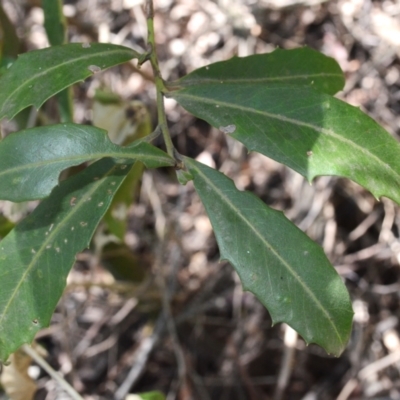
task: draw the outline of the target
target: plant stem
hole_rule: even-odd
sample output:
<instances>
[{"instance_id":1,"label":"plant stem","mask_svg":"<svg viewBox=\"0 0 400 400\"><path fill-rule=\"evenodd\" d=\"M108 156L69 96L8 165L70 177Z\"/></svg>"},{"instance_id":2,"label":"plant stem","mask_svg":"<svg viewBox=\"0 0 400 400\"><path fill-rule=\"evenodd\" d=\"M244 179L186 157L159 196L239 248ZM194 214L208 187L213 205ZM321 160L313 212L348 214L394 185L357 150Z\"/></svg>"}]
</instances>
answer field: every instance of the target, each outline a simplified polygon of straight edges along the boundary
<instances>
[{"instance_id":1,"label":"plant stem","mask_svg":"<svg viewBox=\"0 0 400 400\"><path fill-rule=\"evenodd\" d=\"M73 400L84 400L66 380L47 363L33 348L25 344L22 346L22 350L28 355L41 367L59 384L64 391L70 395Z\"/></svg>"},{"instance_id":2,"label":"plant stem","mask_svg":"<svg viewBox=\"0 0 400 400\"><path fill-rule=\"evenodd\" d=\"M68 43L67 32L67 22L63 12L63 0L42 0L42 4L45 18L44 24L48 39L51 45L54 46ZM62 123L67 122L73 122L73 96L72 87L70 87L57 94L58 105L60 116L60 120Z\"/></svg>"},{"instance_id":3,"label":"plant stem","mask_svg":"<svg viewBox=\"0 0 400 400\"><path fill-rule=\"evenodd\" d=\"M166 147L167 152L171 157L175 158L175 152L168 127L164 104L164 96L163 94L167 89L162 78L156 52L154 28L154 9L152 0L147 0L146 5L147 26L148 32L148 44L150 48L149 57L153 70L157 94L157 105L159 125L161 129Z\"/></svg>"}]
</instances>

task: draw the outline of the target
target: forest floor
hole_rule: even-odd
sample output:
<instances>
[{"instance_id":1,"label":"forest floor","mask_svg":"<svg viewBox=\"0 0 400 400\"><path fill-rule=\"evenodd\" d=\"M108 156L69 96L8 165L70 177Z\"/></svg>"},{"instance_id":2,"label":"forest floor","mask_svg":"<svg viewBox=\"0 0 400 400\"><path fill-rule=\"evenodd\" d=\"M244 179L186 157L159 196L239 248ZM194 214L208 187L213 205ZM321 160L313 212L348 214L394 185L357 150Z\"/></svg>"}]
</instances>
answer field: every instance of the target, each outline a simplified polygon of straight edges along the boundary
<instances>
[{"instance_id":1,"label":"forest floor","mask_svg":"<svg viewBox=\"0 0 400 400\"><path fill-rule=\"evenodd\" d=\"M68 285L53 317L51 326L38 334L37 341L46 351L45 359L87 400L126 399L127 394L159 390L170 400L227 400L400 399L400 240L400 209L388 199L378 201L361 187L347 180L331 177L319 177L311 185L295 172L256 153L247 154L243 146L205 123L189 115L172 100L166 100L168 121L177 150L217 168L232 178L238 188L251 190L270 206L281 210L323 248L346 284L351 296L355 315L351 341L342 356L335 358L316 345L308 345L289 328L281 324L272 326L269 314L253 295L243 291L237 275L229 264L221 262L209 220L191 184L180 186L170 170L146 171L136 200L129 210L129 227L124 240L135 276L131 281L116 280L106 267L111 263L101 253L102 235L98 233L91 249L80 255L68 279ZM174 80L199 67L233 57L273 51L277 47L288 49L307 45L337 60L346 74L346 86L338 97L362 109L399 139L400 131L400 0L329 0L157 0L155 22L157 51L164 80ZM64 0L64 12L68 19L69 40L75 42L105 41L142 50L147 30L141 0ZM155 96L150 68L146 63L138 74L132 63L99 74L75 88L75 120L81 123L92 123L91 104L96 87L108 88L126 100L141 100L154 115ZM48 46L38 0L3 0L3 5L28 50ZM57 400L70 398L44 370L36 366L30 369L37 389L35 400ZM0 202L0 213L16 221L20 218L21 208L7 202Z\"/></svg>"}]
</instances>

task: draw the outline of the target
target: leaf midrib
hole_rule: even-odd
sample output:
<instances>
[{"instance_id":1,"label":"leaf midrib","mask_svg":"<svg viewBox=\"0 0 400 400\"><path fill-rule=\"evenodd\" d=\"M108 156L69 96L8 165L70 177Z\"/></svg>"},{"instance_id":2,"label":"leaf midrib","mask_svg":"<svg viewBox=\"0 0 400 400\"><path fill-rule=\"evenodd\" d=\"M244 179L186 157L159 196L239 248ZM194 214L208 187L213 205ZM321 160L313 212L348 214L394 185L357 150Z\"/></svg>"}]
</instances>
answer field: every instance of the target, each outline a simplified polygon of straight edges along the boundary
<instances>
[{"instance_id":1,"label":"leaf midrib","mask_svg":"<svg viewBox=\"0 0 400 400\"><path fill-rule=\"evenodd\" d=\"M52 241L55 236L61 229L65 227L66 223L79 211L86 201L103 183L103 179L110 175L110 174L118 167L114 165L108 172L103 175L101 179L95 184L94 184L92 189L84 194L78 201L75 206L70 208L71 212L52 230L39 248L36 252L31 262L27 267L11 296L9 300L5 306L2 314L0 314L0 326L5 316L26 277L31 270L36 264L37 259L46 251L46 246Z\"/></svg>"},{"instance_id":2,"label":"leaf midrib","mask_svg":"<svg viewBox=\"0 0 400 400\"><path fill-rule=\"evenodd\" d=\"M190 79L182 79L181 83L188 83L191 85L206 84L219 83L223 84L230 83L236 84L251 83L258 83L280 81L288 81L296 79L305 79L321 77L342 77L342 75L337 73L317 73L313 74L303 74L287 76L282 76L259 78L237 78L239 79L231 78L208 78L204 79L200 76L194 77Z\"/></svg>"},{"instance_id":3,"label":"leaf midrib","mask_svg":"<svg viewBox=\"0 0 400 400\"><path fill-rule=\"evenodd\" d=\"M298 274L291 267L274 249L271 245L253 225L251 225L242 213L240 209L235 207L218 187L214 185L213 181L207 178L207 177L199 168L195 167L198 173L208 182L220 196L220 197L235 213L235 214L240 216L245 223L269 249L280 262L285 266L288 271L301 286L311 299L322 312L325 316L334 330L338 338L340 343L343 344L343 342L339 332L336 326L333 322L333 318L326 310L318 299L308 287Z\"/></svg>"},{"instance_id":4,"label":"leaf midrib","mask_svg":"<svg viewBox=\"0 0 400 400\"><path fill-rule=\"evenodd\" d=\"M328 129L317 126L310 123L301 121L278 114L274 114L264 111L218 100L213 100L203 97L185 93L181 91L176 93L181 96L201 101L208 104L217 104L242 111L265 116L274 119L300 126L307 127L325 135L330 136L345 144L353 147L357 151L362 152L365 156L373 158L376 162L384 167L384 169L392 171L395 180L399 181L400 176L398 172L392 168L392 166L384 162L376 155L353 141L342 136Z\"/></svg>"},{"instance_id":5,"label":"leaf midrib","mask_svg":"<svg viewBox=\"0 0 400 400\"><path fill-rule=\"evenodd\" d=\"M109 152L105 153L101 152L102 153L92 153L87 155L83 155L73 156L42 161L39 161L32 163L20 165L16 167L7 169L0 171L0 177L15 173L22 172L27 169L38 168L44 166L50 166L54 164L57 164L70 161L75 162L86 161L90 161L107 157L124 159L132 159L139 160L145 164L146 164L146 160L152 160L159 161L161 156L142 154L144 153L131 153ZM173 162L171 158L171 165L173 165Z\"/></svg>"}]
</instances>

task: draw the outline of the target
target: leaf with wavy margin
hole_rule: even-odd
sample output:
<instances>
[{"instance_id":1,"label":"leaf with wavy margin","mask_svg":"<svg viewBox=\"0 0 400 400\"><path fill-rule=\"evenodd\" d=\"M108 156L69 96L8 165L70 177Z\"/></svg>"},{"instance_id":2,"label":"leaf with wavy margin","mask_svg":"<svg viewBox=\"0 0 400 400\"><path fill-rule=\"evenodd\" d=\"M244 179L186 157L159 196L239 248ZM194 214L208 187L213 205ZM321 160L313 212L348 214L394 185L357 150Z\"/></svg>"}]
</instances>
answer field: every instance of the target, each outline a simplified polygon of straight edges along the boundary
<instances>
[{"instance_id":1,"label":"leaf with wavy margin","mask_svg":"<svg viewBox=\"0 0 400 400\"><path fill-rule=\"evenodd\" d=\"M20 55L17 60L0 79L0 119L7 117L11 120L18 112L31 105L39 108L47 99L75 83L82 81L95 73L115 65L121 64L134 58L139 58L140 54L133 50L122 46L100 43L87 44L71 43L33 51Z\"/></svg>"},{"instance_id":2,"label":"leaf with wavy margin","mask_svg":"<svg viewBox=\"0 0 400 400\"><path fill-rule=\"evenodd\" d=\"M265 87L247 84L239 85L211 85L195 86L170 93L185 109L241 142L251 151L256 151L288 166L303 175L311 182L318 175L334 175L348 178L358 183L373 193L375 197L386 196L400 204L400 144L377 123L357 108L330 96L307 87L276 85Z\"/></svg>"},{"instance_id":3,"label":"leaf with wavy margin","mask_svg":"<svg viewBox=\"0 0 400 400\"><path fill-rule=\"evenodd\" d=\"M315 343L325 348L328 353L340 355L346 346L351 330L353 312L348 292L340 277L331 265L320 247L285 217L283 213L270 208L252 193L239 191L231 180L221 173L189 158L185 158L185 164L192 175L195 187L205 207L212 224L220 250L221 258L227 260L233 265L240 277L244 289L253 293L269 311L274 323L285 322L301 334L307 343Z\"/></svg>"},{"instance_id":4,"label":"leaf with wavy margin","mask_svg":"<svg viewBox=\"0 0 400 400\"><path fill-rule=\"evenodd\" d=\"M49 195L53 187L57 185L60 172L68 167L80 164L86 161L92 161L106 157L111 157L122 160L138 160L142 162L149 168L175 165L175 161L163 151L146 142L134 143L125 147L121 147L112 143L108 137L106 131L95 127L75 124L61 124L24 130L10 135L0 143L0 198L17 202L43 198Z\"/></svg>"},{"instance_id":5,"label":"leaf with wavy margin","mask_svg":"<svg viewBox=\"0 0 400 400\"><path fill-rule=\"evenodd\" d=\"M271 84L312 86L316 90L332 95L343 89L345 81L343 73L335 60L307 47L288 50L277 49L270 53L253 55L241 58L235 56L230 60L214 63L196 70L177 81L171 86L190 87L188 86L212 84L218 86L229 84L255 84L266 88Z\"/></svg>"}]
</instances>

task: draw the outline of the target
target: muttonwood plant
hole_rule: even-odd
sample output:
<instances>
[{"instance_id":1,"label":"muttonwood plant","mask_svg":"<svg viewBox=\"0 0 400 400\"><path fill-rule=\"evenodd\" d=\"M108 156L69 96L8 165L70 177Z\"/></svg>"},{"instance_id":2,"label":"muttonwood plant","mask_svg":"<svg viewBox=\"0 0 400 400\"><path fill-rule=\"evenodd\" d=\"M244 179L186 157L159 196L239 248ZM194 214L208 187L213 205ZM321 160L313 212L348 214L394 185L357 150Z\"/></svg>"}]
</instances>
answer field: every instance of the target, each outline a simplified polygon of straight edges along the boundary
<instances>
[{"instance_id":1,"label":"muttonwood plant","mask_svg":"<svg viewBox=\"0 0 400 400\"><path fill-rule=\"evenodd\" d=\"M49 325L52 314L66 285L66 279L78 253L88 246L97 226L137 160L149 168L174 167L182 184L192 180L211 221L220 250L221 259L228 260L238 273L246 291L252 292L269 311L274 323L285 322L296 330L306 342L320 344L329 354L340 355L345 348L351 331L353 311L346 287L320 247L285 217L284 213L271 209L252 193L238 190L231 179L220 172L176 152L169 134L163 102L164 97L173 98L189 112L244 144L249 151L256 151L293 169L311 182L318 175L333 175L349 178L366 188L377 198L385 196L400 204L400 144L376 122L359 110L332 96L344 87L344 76L336 61L307 47L291 50L277 49L271 53L231 59L202 67L174 82L164 81L159 70L155 47L152 3L148 2L148 48L143 54L126 47L97 43L66 43L62 36L52 47L23 54L0 77L0 118L11 119L27 107L39 107L56 94L65 123L35 127L10 134L0 142L0 199L16 202L39 199L41 204L0 242L0 360L6 361L9 355L25 343L30 343L39 330ZM159 124L154 132L123 147L112 143L104 130L94 126L78 125L68 120L69 87L99 71L137 58L139 65L149 61L154 69ZM87 168L59 183L60 172L84 162L90 162ZM166 151L153 146L151 142L158 133L163 135ZM51 18L54 12L45 8L46 18Z\"/></svg>"}]
</instances>

